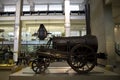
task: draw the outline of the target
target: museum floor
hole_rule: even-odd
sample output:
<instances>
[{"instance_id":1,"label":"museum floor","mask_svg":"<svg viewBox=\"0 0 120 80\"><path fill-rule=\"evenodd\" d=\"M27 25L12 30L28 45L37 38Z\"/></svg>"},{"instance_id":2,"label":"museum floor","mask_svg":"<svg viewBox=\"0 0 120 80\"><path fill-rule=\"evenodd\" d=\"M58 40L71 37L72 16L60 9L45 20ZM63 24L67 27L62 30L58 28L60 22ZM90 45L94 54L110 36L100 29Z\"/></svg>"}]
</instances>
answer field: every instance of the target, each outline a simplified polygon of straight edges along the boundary
<instances>
[{"instance_id":1,"label":"museum floor","mask_svg":"<svg viewBox=\"0 0 120 80\"><path fill-rule=\"evenodd\" d=\"M112 80L112 79L112 77L116 76L117 78L120 74L120 64L118 64L118 65L114 70L114 72L111 72L104 69L98 66L94 68L92 72L90 74L84 75L80 75L80 76L75 73L65 62L53 62L55 63L51 63L50 67L47 69L45 74L41 74L35 75L31 68L29 67L23 68L21 71L14 73L13 74L11 70L0 70L0 80L43 80L41 79L46 80L54 80L52 79L61 80L71 80L76 79L74 80L81 78L82 80L86 80L87 76L89 79L89 80L93 80L93 79L95 80L104 79L104 76L105 78L106 76L105 80ZM114 80L120 80L115 78L114 78ZM110 77L111 79L107 78L108 77Z\"/></svg>"}]
</instances>

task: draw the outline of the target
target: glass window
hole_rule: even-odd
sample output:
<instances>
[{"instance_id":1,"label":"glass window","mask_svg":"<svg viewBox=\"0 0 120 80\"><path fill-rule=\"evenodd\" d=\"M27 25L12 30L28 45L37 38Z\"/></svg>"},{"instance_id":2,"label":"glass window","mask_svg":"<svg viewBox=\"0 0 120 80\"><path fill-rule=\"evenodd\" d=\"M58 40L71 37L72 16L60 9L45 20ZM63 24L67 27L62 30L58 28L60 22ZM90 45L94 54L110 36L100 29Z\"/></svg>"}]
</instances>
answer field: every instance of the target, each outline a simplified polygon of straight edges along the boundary
<instances>
[{"instance_id":1,"label":"glass window","mask_svg":"<svg viewBox=\"0 0 120 80\"><path fill-rule=\"evenodd\" d=\"M79 5L70 5L70 11L78 11L79 9Z\"/></svg>"},{"instance_id":2,"label":"glass window","mask_svg":"<svg viewBox=\"0 0 120 80\"><path fill-rule=\"evenodd\" d=\"M62 10L62 5L58 4L59 5L55 4L57 5L49 5L49 10L53 11L54 10L58 11L56 10Z\"/></svg>"},{"instance_id":3,"label":"glass window","mask_svg":"<svg viewBox=\"0 0 120 80\"><path fill-rule=\"evenodd\" d=\"M85 8L85 6L81 4L80 5L79 9L80 8L79 10L84 10Z\"/></svg>"},{"instance_id":4,"label":"glass window","mask_svg":"<svg viewBox=\"0 0 120 80\"><path fill-rule=\"evenodd\" d=\"M72 36L80 36L80 32L78 31L71 31L70 34Z\"/></svg>"},{"instance_id":5,"label":"glass window","mask_svg":"<svg viewBox=\"0 0 120 80\"><path fill-rule=\"evenodd\" d=\"M86 30L82 30L81 32L81 36L87 35L86 34Z\"/></svg>"},{"instance_id":6,"label":"glass window","mask_svg":"<svg viewBox=\"0 0 120 80\"><path fill-rule=\"evenodd\" d=\"M35 5L35 11L47 11L47 5Z\"/></svg>"},{"instance_id":7,"label":"glass window","mask_svg":"<svg viewBox=\"0 0 120 80\"><path fill-rule=\"evenodd\" d=\"M23 5L23 11L30 11L30 5Z\"/></svg>"},{"instance_id":8,"label":"glass window","mask_svg":"<svg viewBox=\"0 0 120 80\"><path fill-rule=\"evenodd\" d=\"M15 12L16 10L16 6L14 5L5 5L4 8L4 12Z\"/></svg>"}]
</instances>

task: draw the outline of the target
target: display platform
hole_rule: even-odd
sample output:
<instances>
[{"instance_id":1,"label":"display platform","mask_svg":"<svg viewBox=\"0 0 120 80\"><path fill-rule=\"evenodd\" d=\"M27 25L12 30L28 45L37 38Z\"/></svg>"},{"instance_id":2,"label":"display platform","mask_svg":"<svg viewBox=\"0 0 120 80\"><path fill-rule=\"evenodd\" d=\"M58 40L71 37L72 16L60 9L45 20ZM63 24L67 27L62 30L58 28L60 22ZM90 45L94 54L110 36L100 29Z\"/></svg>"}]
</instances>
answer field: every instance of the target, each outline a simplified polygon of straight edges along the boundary
<instances>
[{"instance_id":1,"label":"display platform","mask_svg":"<svg viewBox=\"0 0 120 80\"><path fill-rule=\"evenodd\" d=\"M73 69L72 71L71 67L48 67L48 69L44 72L46 73L39 74L35 74L30 67L27 67L18 72L14 73L9 76L9 80L118 80L120 79L120 75L115 73L111 72L99 67L95 67L89 74L77 74Z\"/></svg>"}]
</instances>

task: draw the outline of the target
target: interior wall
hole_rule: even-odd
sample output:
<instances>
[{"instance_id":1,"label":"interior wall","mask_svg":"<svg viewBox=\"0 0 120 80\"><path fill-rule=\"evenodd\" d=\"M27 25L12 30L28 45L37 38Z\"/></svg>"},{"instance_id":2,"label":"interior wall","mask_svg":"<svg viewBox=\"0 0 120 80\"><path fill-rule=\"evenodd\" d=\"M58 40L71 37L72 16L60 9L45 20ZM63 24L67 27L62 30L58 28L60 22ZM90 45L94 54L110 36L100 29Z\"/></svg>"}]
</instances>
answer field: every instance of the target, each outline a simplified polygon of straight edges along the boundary
<instances>
[{"instance_id":1,"label":"interior wall","mask_svg":"<svg viewBox=\"0 0 120 80\"><path fill-rule=\"evenodd\" d=\"M54 35L57 31L58 33L60 32L62 37L63 35L64 37L64 29L65 31L64 24L64 20L27 20L25 21L21 21L22 33L22 39L23 41L27 40L31 41L34 37L34 39L37 38L31 35L34 34L36 31L37 33L38 27L39 29L40 24L44 24L48 32L53 32ZM75 35L73 36L79 36L81 35L81 31L82 31L84 30L85 32L85 20L71 20L71 33L72 31L71 36ZM4 32L5 38L9 38L8 35L9 32L13 32L14 34L14 21L0 21L0 29L4 29L6 31ZM59 36L61 35L56 35Z\"/></svg>"},{"instance_id":2,"label":"interior wall","mask_svg":"<svg viewBox=\"0 0 120 80\"><path fill-rule=\"evenodd\" d=\"M0 33L0 37L4 37L6 40L10 40L10 35L9 37L8 33L13 32L14 32L14 30L13 25L0 25L0 29L3 29L5 31Z\"/></svg>"},{"instance_id":3,"label":"interior wall","mask_svg":"<svg viewBox=\"0 0 120 80\"><path fill-rule=\"evenodd\" d=\"M115 41L116 43L120 43L120 36L119 38L120 34L120 26L118 25L116 25L114 29L115 37Z\"/></svg>"},{"instance_id":4,"label":"interior wall","mask_svg":"<svg viewBox=\"0 0 120 80\"><path fill-rule=\"evenodd\" d=\"M120 1L120 0L112 0L112 14L113 12L114 24L115 22L116 26L114 26L114 31L115 39L115 43L119 44L120 47L120 3L119 5ZM120 55L119 57L116 53L116 58L119 63L120 61Z\"/></svg>"},{"instance_id":5,"label":"interior wall","mask_svg":"<svg viewBox=\"0 0 120 80\"><path fill-rule=\"evenodd\" d=\"M115 34L115 41L117 49L119 49L120 51L120 26L118 25L116 25L114 29L114 34L115 32L114 36ZM120 55L119 57L116 53L117 62L118 60L120 63Z\"/></svg>"}]
</instances>

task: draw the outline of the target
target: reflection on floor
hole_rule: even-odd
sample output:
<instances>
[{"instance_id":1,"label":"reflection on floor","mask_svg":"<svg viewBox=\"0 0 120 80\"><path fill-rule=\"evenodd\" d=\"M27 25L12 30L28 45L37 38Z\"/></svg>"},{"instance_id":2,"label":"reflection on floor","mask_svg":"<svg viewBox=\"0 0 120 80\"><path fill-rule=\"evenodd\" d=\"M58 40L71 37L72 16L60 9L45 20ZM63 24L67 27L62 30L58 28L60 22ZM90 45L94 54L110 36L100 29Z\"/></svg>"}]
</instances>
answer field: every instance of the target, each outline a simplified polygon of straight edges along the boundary
<instances>
[{"instance_id":1,"label":"reflection on floor","mask_svg":"<svg viewBox=\"0 0 120 80\"><path fill-rule=\"evenodd\" d=\"M76 73L73 69L64 63L55 63L49 67L48 68L45 72L46 73L39 74L35 74L30 67L27 67L18 72L14 73L9 76L9 80L78 80L80 79L89 80L87 79L92 80L118 80L120 79L120 75L117 74L106 70L97 66L98 67L96 67L88 74L80 74L80 75ZM57 66L52 66L55 65Z\"/></svg>"}]
</instances>

